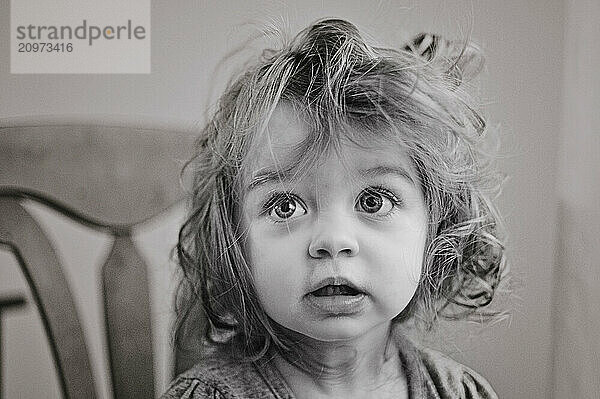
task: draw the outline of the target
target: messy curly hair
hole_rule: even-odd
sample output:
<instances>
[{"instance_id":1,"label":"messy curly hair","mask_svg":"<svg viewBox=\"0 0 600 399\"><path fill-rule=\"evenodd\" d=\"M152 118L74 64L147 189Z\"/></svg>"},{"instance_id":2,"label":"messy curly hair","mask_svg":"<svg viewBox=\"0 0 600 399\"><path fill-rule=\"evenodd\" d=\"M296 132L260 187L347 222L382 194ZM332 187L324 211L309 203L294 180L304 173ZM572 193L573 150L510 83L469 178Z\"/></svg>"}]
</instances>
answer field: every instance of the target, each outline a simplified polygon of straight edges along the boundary
<instances>
[{"instance_id":1,"label":"messy curly hair","mask_svg":"<svg viewBox=\"0 0 600 399\"><path fill-rule=\"evenodd\" d=\"M434 35L422 34L398 50L371 46L361 36L355 26L345 20L329 19L315 22L279 49L265 50L257 61L230 82L197 142L196 153L183 170L193 175L188 218L180 229L177 251L181 274L176 300L175 341L182 341L193 315L202 314L206 319L201 334L209 341L237 344L246 357L259 358L271 349L290 354L294 344L282 327L269 318L262 308L254 288L251 269L244 252L244 232L238 220L238 210L243 194L241 178L245 170L250 144L255 136L263 132L275 107L282 102L291 104L309 125L309 133L301 148L302 155L293 167L307 168L336 142L343 138L360 144L375 138L401 144L417 169L429 217L429 228L423 267L416 293L408 307L393 320L395 324L411 319L427 330L440 318L459 318L493 316L487 309L506 270L501 225L491 198L498 192L500 182L481 146L486 126L463 85L481 69L482 59L477 49L469 43L455 44ZM356 131L368 133L369 137L358 137Z\"/></svg>"}]
</instances>

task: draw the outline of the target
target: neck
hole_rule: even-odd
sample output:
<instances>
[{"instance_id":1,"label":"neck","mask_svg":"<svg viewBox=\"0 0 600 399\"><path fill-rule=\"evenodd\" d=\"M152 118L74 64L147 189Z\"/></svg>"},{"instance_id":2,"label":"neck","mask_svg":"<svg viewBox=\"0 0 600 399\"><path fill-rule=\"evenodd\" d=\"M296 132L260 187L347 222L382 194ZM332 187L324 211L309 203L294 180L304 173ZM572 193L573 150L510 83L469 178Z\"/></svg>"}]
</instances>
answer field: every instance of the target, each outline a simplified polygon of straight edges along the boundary
<instances>
[{"instance_id":1,"label":"neck","mask_svg":"<svg viewBox=\"0 0 600 399\"><path fill-rule=\"evenodd\" d=\"M319 341L305 338L301 347L302 353L306 354L308 359L315 359L318 363L315 368L317 372L304 370L280 356L275 357L275 364L291 387L294 392L306 391L307 386L312 386L316 391L311 394L316 397L316 392L328 397L363 397L367 391L375 391L387 385L397 384L398 380L404 381L401 373L397 347L391 335L390 324L375 327L368 332L362 335L349 340L328 342Z\"/></svg>"}]
</instances>

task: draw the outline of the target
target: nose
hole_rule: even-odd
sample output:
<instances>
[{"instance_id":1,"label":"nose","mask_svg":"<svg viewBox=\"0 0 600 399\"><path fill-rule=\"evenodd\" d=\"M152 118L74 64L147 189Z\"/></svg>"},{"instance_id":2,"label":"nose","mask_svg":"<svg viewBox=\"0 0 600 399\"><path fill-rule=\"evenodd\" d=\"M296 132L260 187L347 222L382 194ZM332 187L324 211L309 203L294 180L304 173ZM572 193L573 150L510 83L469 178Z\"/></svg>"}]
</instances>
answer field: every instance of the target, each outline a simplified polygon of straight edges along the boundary
<instances>
[{"instance_id":1,"label":"nose","mask_svg":"<svg viewBox=\"0 0 600 399\"><path fill-rule=\"evenodd\" d=\"M346 256L350 257L358 255L359 249L359 245L353 228L343 221L343 217L328 218L321 218L317 223L314 234L308 248L309 255L313 258L325 258L329 257L333 259L339 256Z\"/></svg>"}]
</instances>

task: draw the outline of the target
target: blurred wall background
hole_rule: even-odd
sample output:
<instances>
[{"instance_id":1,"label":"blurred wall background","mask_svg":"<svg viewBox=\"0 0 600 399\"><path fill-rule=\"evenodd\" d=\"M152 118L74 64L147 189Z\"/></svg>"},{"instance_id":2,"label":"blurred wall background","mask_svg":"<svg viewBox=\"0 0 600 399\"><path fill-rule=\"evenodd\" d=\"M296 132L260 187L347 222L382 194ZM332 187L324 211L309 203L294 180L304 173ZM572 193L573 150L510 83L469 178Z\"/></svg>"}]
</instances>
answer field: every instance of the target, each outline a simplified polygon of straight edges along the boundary
<instances>
[{"instance_id":1,"label":"blurred wall background","mask_svg":"<svg viewBox=\"0 0 600 399\"><path fill-rule=\"evenodd\" d=\"M566 13L567 17L565 41L564 68L563 114L558 165L557 193L559 202L557 265L554 280L553 310L554 390L556 398L597 398L600 391L600 380L597 375L600 368L600 343L597 333L600 329L600 209L600 82L598 75L600 60L600 2L592 0L578 1L567 1Z\"/></svg>"},{"instance_id":2,"label":"blurred wall background","mask_svg":"<svg viewBox=\"0 0 600 399\"><path fill-rule=\"evenodd\" d=\"M502 398L525 398L572 397L592 397L598 386L588 380L600 369L591 333L598 324L598 290L593 289L599 275L594 263L599 246L590 241L598 238L598 127L598 79L595 75L600 55L597 44L599 7L595 0L502 1L381 1L377 2L308 0L297 4L291 1L204 1L152 2L152 73L148 75L10 75L9 70L9 0L0 0L0 118L24 115L72 114L92 118L110 114L113 118L134 119L189 127L204 121L204 109L215 100L209 90L218 93L228 75L217 63L256 29L269 23L286 26L294 33L319 17L332 16L347 18L378 41L396 47L417 32L428 31L459 39L469 35L483 47L488 64L481 78L481 95L493 129L503 142L499 166L510 178L499 201L510 236L508 247L513 270L522 284L513 300L513 319L490 327L448 330L444 350L486 376ZM69 271L95 358L96 374L106 380L105 357L101 344L101 305L92 295L98 291L98 261L110 246L104 237L69 224L46 209L31 209L52 237ZM26 312L4 314L4 375L6 397L59 397L49 352L33 307ZM138 234L137 242L150 265L157 334L159 392L167 383L169 362L167 346L171 282L168 252L174 244L183 209L178 209ZM26 289L15 260L0 252L0 292Z\"/></svg>"}]
</instances>

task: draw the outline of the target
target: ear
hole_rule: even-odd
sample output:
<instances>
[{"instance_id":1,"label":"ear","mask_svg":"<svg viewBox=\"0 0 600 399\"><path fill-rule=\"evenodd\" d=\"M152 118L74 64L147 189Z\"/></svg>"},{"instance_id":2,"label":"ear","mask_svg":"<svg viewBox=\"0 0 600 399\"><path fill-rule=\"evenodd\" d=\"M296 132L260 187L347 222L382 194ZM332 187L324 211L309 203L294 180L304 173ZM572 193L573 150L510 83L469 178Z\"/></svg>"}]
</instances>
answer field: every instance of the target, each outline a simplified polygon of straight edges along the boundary
<instances>
[{"instance_id":1,"label":"ear","mask_svg":"<svg viewBox=\"0 0 600 399\"><path fill-rule=\"evenodd\" d=\"M445 39L439 35L427 33L421 33L416 36L404 46L403 50L411 53L429 62L432 67L448 77L456 87L474 78L483 69L484 63L484 59L479 48L469 40L462 42L453 42Z\"/></svg>"}]
</instances>

